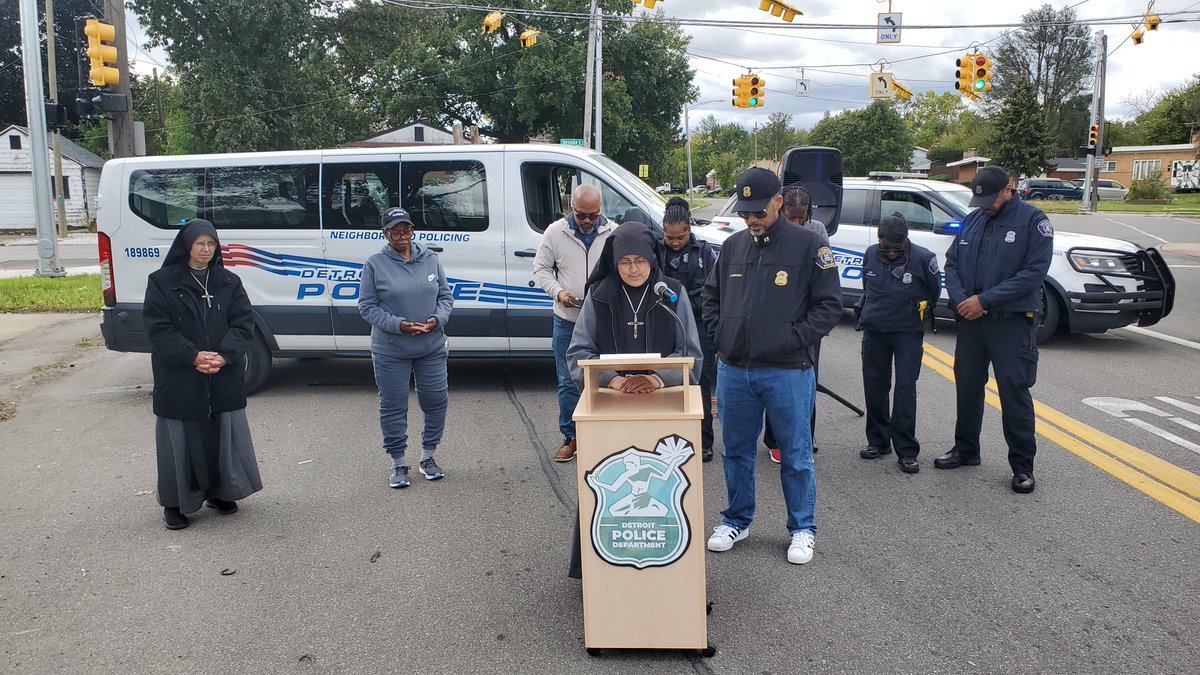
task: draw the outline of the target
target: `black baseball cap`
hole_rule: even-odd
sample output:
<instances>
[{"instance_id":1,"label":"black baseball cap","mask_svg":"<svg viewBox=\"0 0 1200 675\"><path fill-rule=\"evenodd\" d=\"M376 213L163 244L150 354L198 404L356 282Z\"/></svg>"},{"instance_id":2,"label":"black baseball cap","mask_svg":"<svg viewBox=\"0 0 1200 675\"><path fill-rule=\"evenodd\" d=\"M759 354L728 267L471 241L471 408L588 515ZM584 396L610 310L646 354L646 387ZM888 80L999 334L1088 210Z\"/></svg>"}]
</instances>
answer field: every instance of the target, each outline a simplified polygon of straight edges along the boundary
<instances>
[{"instance_id":1,"label":"black baseball cap","mask_svg":"<svg viewBox=\"0 0 1200 675\"><path fill-rule=\"evenodd\" d=\"M971 183L971 188L973 196L969 204L970 207L986 207L992 205L1001 191L1008 185L1009 177L1004 170L996 166L985 166L977 172Z\"/></svg>"},{"instance_id":2,"label":"black baseball cap","mask_svg":"<svg viewBox=\"0 0 1200 675\"><path fill-rule=\"evenodd\" d=\"M732 210L736 212L754 212L763 211L771 199L781 193L781 183L775 173L764 168L754 167L743 172L737 179L735 193L737 200Z\"/></svg>"},{"instance_id":3,"label":"black baseball cap","mask_svg":"<svg viewBox=\"0 0 1200 675\"><path fill-rule=\"evenodd\" d=\"M410 225L415 225L408 211L399 207L395 207L386 211L381 217L381 227L385 230L390 229L396 225L402 223L406 223Z\"/></svg>"}]
</instances>

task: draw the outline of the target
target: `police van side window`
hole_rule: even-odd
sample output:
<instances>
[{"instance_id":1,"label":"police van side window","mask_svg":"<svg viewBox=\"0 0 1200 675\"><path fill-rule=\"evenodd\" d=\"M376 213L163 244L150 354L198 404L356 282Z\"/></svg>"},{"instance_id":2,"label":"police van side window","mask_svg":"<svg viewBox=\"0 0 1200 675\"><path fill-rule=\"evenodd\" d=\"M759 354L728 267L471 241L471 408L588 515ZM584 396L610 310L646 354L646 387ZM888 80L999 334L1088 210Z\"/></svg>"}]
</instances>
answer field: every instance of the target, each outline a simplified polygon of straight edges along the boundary
<instances>
[{"instance_id":1,"label":"police van side window","mask_svg":"<svg viewBox=\"0 0 1200 675\"><path fill-rule=\"evenodd\" d=\"M220 167L206 169L211 210L208 217L217 229L319 229L319 214L315 196L318 183L318 165L271 165L265 166Z\"/></svg>"},{"instance_id":2,"label":"police van side window","mask_svg":"<svg viewBox=\"0 0 1200 675\"><path fill-rule=\"evenodd\" d=\"M595 185L601 191L602 211L607 219L616 223L625 222L627 214L635 205L606 183L590 173L582 172L582 179L584 183ZM642 214L637 216L645 221L646 216Z\"/></svg>"},{"instance_id":3,"label":"police van side window","mask_svg":"<svg viewBox=\"0 0 1200 675\"><path fill-rule=\"evenodd\" d=\"M477 232L487 230L489 221L486 172L482 163L474 160L447 160L417 161L403 160L401 168L400 205L410 212L416 229L424 231L465 232Z\"/></svg>"},{"instance_id":4,"label":"police van side window","mask_svg":"<svg viewBox=\"0 0 1200 675\"><path fill-rule=\"evenodd\" d=\"M203 203L204 187L204 169L158 169L154 170L136 170L130 175L129 202L131 211L140 218L155 227L165 229L178 229L182 222L197 217Z\"/></svg>"},{"instance_id":5,"label":"police van side window","mask_svg":"<svg viewBox=\"0 0 1200 675\"><path fill-rule=\"evenodd\" d=\"M323 227L329 230L371 230L380 228L380 216L389 208L399 205L399 166L396 161L385 162L327 163L322 166L322 195Z\"/></svg>"},{"instance_id":6,"label":"police van side window","mask_svg":"<svg viewBox=\"0 0 1200 675\"><path fill-rule=\"evenodd\" d=\"M540 233L551 223L563 217L569 208L570 195L574 186L576 171L573 167L544 163L524 163L522 167L522 187L527 221L531 228Z\"/></svg>"}]
</instances>

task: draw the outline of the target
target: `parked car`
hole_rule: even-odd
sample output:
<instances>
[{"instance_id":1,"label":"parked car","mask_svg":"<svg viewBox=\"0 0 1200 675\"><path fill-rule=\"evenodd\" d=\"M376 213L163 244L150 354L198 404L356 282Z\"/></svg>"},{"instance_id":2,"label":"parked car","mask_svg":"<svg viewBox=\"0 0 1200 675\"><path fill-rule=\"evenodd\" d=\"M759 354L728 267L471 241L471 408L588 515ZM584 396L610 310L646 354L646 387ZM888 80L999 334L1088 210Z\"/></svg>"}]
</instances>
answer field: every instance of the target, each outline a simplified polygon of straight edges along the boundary
<instances>
[{"instance_id":1,"label":"parked car","mask_svg":"<svg viewBox=\"0 0 1200 675\"><path fill-rule=\"evenodd\" d=\"M672 192L672 187L670 183L666 183L656 187L655 190L658 194L667 194Z\"/></svg>"},{"instance_id":2,"label":"parked car","mask_svg":"<svg viewBox=\"0 0 1200 675\"><path fill-rule=\"evenodd\" d=\"M1045 306L1044 321L1038 332L1039 342L1048 340L1061 328L1076 332L1097 333L1132 324L1151 326L1172 311L1175 287L1173 276L1158 250L1117 239L1059 231L1055 233L1053 258L1044 290ZM852 306L862 294L862 264L866 248L877 241L876 227L882 217L898 211L908 220L911 241L934 252L944 270L946 250L970 209L971 190L961 185L933 180L844 178L840 222L829 238L834 258L838 265L845 306ZM746 226L733 211L736 195L727 200L707 226L696 228L698 235L707 240L722 239ZM953 317L943 290L943 300L935 310L942 319ZM803 174L803 170L795 169L785 173Z\"/></svg>"},{"instance_id":3,"label":"parked car","mask_svg":"<svg viewBox=\"0 0 1200 675\"><path fill-rule=\"evenodd\" d=\"M1050 178L1038 178L1036 179L1024 179L1018 183L1017 192L1022 199L1031 200L1043 199L1056 200L1082 200L1084 190L1073 182Z\"/></svg>"},{"instance_id":4,"label":"parked car","mask_svg":"<svg viewBox=\"0 0 1200 675\"><path fill-rule=\"evenodd\" d=\"M1128 195L1129 191L1127 187L1116 181L1108 179L1097 179L1096 182L1099 199L1103 201L1124 201Z\"/></svg>"}]
</instances>

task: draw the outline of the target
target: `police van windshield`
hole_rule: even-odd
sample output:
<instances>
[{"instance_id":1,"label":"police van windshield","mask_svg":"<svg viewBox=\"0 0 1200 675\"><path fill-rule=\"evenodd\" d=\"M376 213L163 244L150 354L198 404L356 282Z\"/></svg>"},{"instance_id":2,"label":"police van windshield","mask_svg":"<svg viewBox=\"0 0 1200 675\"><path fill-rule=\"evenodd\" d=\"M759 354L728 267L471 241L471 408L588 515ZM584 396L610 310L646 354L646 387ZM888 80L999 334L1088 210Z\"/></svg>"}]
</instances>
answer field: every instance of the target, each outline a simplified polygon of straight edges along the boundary
<instances>
[{"instance_id":1,"label":"police van windshield","mask_svg":"<svg viewBox=\"0 0 1200 675\"><path fill-rule=\"evenodd\" d=\"M642 180L614 161L600 153L591 153L591 157L610 171L620 177L626 185L636 191L641 199L652 211L646 214L660 223L666 206L663 198Z\"/></svg>"},{"instance_id":2,"label":"police van windshield","mask_svg":"<svg viewBox=\"0 0 1200 675\"><path fill-rule=\"evenodd\" d=\"M963 216L971 210L969 203L972 197L971 191L966 188L954 188L956 189L940 190L938 193L948 202L950 206L956 207L959 216Z\"/></svg>"}]
</instances>

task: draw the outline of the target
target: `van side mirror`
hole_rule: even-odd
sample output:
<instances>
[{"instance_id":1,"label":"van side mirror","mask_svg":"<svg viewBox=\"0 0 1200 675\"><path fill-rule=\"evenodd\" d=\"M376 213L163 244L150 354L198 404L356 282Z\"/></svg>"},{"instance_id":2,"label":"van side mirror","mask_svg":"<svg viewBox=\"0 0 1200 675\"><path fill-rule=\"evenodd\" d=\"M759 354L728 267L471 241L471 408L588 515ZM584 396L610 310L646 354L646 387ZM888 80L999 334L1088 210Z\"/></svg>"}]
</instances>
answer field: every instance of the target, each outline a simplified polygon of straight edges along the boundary
<instances>
[{"instance_id":1,"label":"van side mirror","mask_svg":"<svg viewBox=\"0 0 1200 675\"><path fill-rule=\"evenodd\" d=\"M962 225L960 221L947 221L934 226L933 233L941 235L954 235L958 233Z\"/></svg>"}]
</instances>

